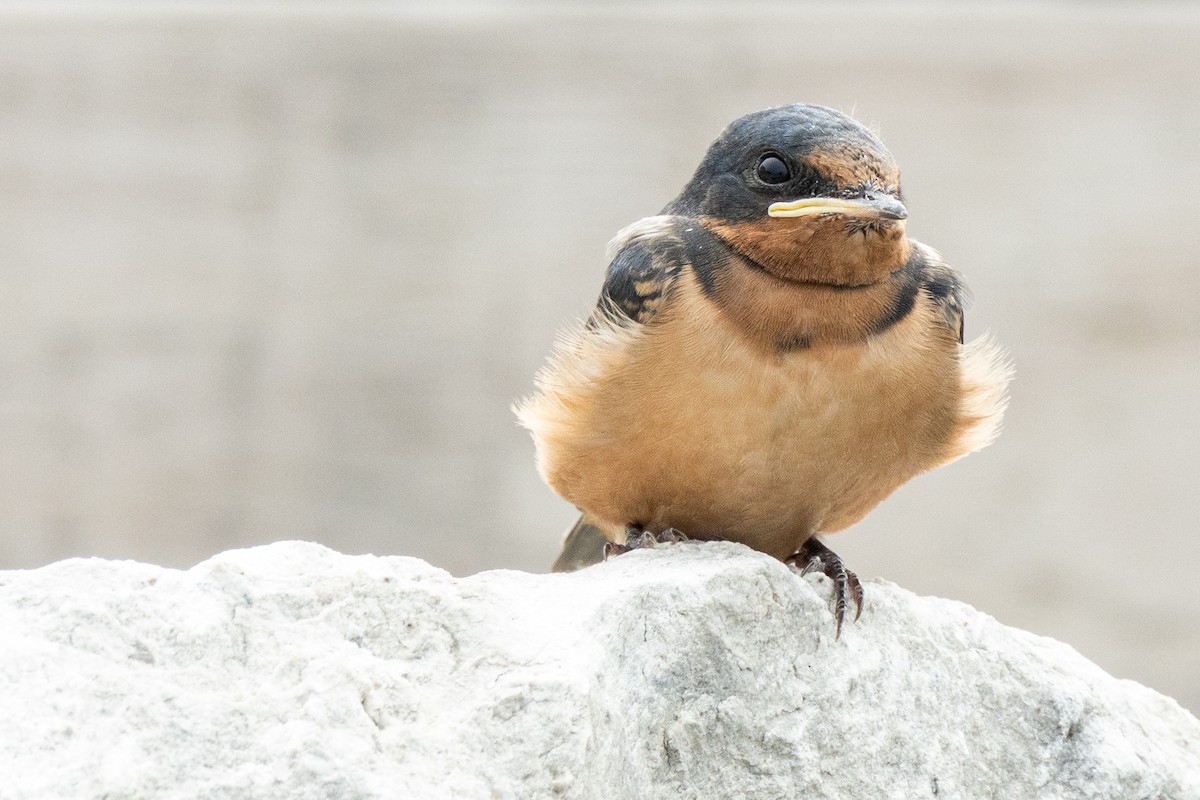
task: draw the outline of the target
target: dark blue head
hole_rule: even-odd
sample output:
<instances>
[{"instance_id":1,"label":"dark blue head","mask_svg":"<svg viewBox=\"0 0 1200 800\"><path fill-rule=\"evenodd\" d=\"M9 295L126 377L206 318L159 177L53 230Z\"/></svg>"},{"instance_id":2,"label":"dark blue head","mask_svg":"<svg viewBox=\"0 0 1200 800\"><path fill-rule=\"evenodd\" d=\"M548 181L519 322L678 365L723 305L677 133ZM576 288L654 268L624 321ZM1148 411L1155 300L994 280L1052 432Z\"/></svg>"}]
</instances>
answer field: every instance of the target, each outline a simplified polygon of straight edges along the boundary
<instances>
[{"instance_id":1,"label":"dark blue head","mask_svg":"<svg viewBox=\"0 0 1200 800\"><path fill-rule=\"evenodd\" d=\"M690 182L667 208L665 213L738 221L765 217L771 204L818 197L842 200L890 199L883 211L902 217L899 170L884 144L866 127L831 108L808 104L792 104L748 114L732 122L710 147Z\"/></svg>"}]
</instances>

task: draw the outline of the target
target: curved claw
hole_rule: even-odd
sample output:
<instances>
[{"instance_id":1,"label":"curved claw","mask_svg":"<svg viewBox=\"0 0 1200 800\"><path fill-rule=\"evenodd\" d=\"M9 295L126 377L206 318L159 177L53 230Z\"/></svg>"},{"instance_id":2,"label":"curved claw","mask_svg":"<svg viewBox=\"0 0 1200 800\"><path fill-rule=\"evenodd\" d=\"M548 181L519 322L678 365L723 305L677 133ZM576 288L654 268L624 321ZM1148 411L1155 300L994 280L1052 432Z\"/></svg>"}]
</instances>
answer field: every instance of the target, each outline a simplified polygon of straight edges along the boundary
<instances>
[{"instance_id":1,"label":"curved claw","mask_svg":"<svg viewBox=\"0 0 1200 800\"><path fill-rule=\"evenodd\" d=\"M836 624L835 639L840 639L840 634L844 620L848 599L853 600L855 607L854 621L861 616L864 594L860 580L854 572L846 568L839 556L814 537L805 542L801 550L786 560L797 565L803 564L800 575L805 575L817 569L831 579L834 585L835 606L834 613Z\"/></svg>"},{"instance_id":2,"label":"curved claw","mask_svg":"<svg viewBox=\"0 0 1200 800\"><path fill-rule=\"evenodd\" d=\"M677 543L690 540L687 535L675 528L668 528L654 536L657 543Z\"/></svg>"},{"instance_id":3,"label":"curved claw","mask_svg":"<svg viewBox=\"0 0 1200 800\"><path fill-rule=\"evenodd\" d=\"M604 545L603 554L603 560L607 561L610 557L622 554L629 551L631 548L625 545L610 541L606 541Z\"/></svg>"}]
</instances>

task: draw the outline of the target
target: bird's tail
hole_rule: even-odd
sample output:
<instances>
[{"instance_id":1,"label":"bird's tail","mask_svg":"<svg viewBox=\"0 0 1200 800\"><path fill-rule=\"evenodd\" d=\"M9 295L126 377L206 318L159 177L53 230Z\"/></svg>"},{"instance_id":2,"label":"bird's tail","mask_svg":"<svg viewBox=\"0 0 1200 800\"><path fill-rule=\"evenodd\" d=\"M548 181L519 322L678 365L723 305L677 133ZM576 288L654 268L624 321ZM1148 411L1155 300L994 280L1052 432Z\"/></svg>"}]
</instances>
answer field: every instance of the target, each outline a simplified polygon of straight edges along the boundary
<instances>
[{"instance_id":1,"label":"bird's tail","mask_svg":"<svg viewBox=\"0 0 1200 800\"><path fill-rule=\"evenodd\" d=\"M607 538L600 527L583 514L565 535L561 552L551 568L555 572L571 572L601 562L604 556L604 548Z\"/></svg>"}]
</instances>

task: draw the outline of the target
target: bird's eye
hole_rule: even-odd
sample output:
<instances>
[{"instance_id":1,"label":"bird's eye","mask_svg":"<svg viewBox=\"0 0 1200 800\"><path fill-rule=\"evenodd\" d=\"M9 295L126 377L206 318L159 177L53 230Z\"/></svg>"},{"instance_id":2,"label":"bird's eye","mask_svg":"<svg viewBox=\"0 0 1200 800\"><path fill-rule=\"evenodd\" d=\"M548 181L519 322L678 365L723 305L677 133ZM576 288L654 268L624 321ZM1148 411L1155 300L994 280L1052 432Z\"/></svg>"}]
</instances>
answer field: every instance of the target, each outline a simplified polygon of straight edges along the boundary
<instances>
[{"instance_id":1,"label":"bird's eye","mask_svg":"<svg viewBox=\"0 0 1200 800\"><path fill-rule=\"evenodd\" d=\"M756 172L758 179L767 184L779 184L785 182L791 177L791 173L786 163L776 155L769 154L762 157L758 164Z\"/></svg>"}]
</instances>

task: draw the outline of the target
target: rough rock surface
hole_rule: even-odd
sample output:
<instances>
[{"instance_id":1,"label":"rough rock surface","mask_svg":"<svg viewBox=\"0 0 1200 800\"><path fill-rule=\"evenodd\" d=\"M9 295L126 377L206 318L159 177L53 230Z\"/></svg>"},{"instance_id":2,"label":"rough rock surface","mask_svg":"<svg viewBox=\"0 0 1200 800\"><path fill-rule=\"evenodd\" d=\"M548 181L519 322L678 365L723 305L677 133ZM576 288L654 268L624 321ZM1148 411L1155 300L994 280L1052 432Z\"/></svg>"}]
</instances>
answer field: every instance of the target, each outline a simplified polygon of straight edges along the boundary
<instances>
[{"instance_id":1,"label":"rough rock surface","mask_svg":"<svg viewBox=\"0 0 1200 800\"><path fill-rule=\"evenodd\" d=\"M960 603L915 596L886 582L868 582L865 613L835 641L826 578L800 577L779 563L736 545L694 543L629 554L571 576L492 572L458 580L416 559L344 556L317 545L293 542L225 553L184 572L131 562L70 560L33 571L0 574L0 798L593 798L600 800L659 798L1200 798L1200 723L1173 701L1135 683L1114 679L1061 643L1011 629Z\"/></svg>"}]
</instances>

